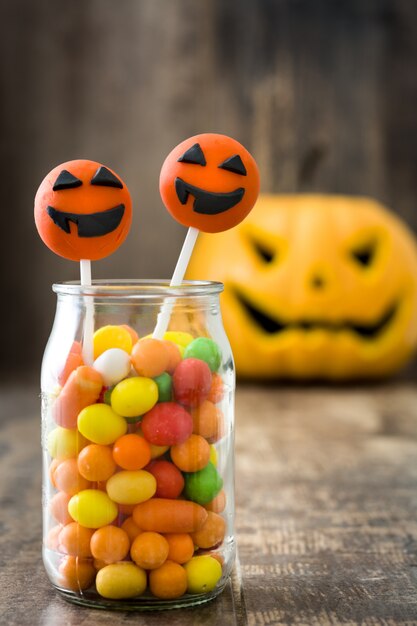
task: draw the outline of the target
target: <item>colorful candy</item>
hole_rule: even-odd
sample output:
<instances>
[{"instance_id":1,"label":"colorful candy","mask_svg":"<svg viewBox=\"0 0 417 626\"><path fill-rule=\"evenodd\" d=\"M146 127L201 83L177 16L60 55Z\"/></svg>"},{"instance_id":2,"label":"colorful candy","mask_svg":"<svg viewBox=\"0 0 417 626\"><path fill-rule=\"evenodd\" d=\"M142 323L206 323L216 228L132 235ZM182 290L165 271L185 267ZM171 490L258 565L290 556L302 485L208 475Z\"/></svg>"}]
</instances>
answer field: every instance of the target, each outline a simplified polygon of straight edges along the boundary
<instances>
[{"instance_id":1,"label":"colorful candy","mask_svg":"<svg viewBox=\"0 0 417 626\"><path fill-rule=\"evenodd\" d=\"M120 415L130 418L142 415L148 411L155 405L158 400L158 388L155 382L151 378L143 377L131 377L120 382L114 388L111 395L111 405L114 411Z\"/></svg>"},{"instance_id":2,"label":"colorful candy","mask_svg":"<svg viewBox=\"0 0 417 626\"><path fill-rule=\"evenodd\" d=\"M155 445L162 446L169 446L181 443L187 439L192 433L193 424L191 416L184 408L177 404L172 402L159 403L144 416L141 425L142 431L147 441Z\"/></svg>"},{"instance_id":3,"label":"colorful candy","mask_svg":"<svg viewBox=\"0 0 417 626\"><path fill-rule=\"evenodd\" d=\"M53 412L54 418L57 424L68 429L72 429L76 428L78 415L82 409L96 402L98 399L102 388L103 382L100 374L92 368L85 366L80 366L70 374L60 394L57 398L53 406Z\"/></svg>"},{"instance_id":4,"label":"colorful candy","mask_svg":"<svg viewBox=\"0 0 417 626\"><path fill-rule=\"evenodd\" d=\"M158 390L158 402L168 402L172 400L172 379L170 375L166 372L165 372L160 375L154 378L154 382L157 384Z\"/></svg>"},{"instance_id":5,"label":"colorful candy","mask_svg":"<svg viewBox=\"0 0 417 626\"><path fill-rule=\"evenodd\" d=\"M204 438L199 435L192 434L185 442L172 446L170 454L173 462L182 472L195 472L204 468L208 463L210 459L210 445Z\"/></svg>"},{"instance_id":6,"label":"colorful candy","mask_svg":"<svg viewBox=\"0 0 417 626\"><path fill-rule=\"evenodd\" d=\"M108 480L106 485L107 493L113 502L127 505L140 503L150 499L156 493L156 480L152 474L144 470L132 471L125 470L115 474Z\"/></svg>"},{"instance_id":7,"label":"colorful candy","mask_svg":"<svg viewBox=\"0 0 417 626\"><path fill-rule=\"evenodd\" d=\"M107 494L100 490L88 489L78 493L71 498L68 504L68 511L72 518L84 527L96 529L109 524L116 518L118 511L116 504L110 498Z\"/></svg>"},{"instance_id":8,"label":"colorful candy","mask_svg":"<svg viewBox=\"0 0 417 626\"><path fill-rule=\"evenodd\" d=\"M173 376L173 381L174 397L177 402L186 406L195 407L205 400L210 392L212 377L210 369L206 362L195 358L191 358L181 361L175 370Z\"/></svg>"},{"instance_id":9,"label":"colorful candy","mask_svg":"<svg viewBox=\"0 0 417 626\"><path fill-rule=\"evenodd\" d=\"M131 547L130 555L133 561L140 567L147 570L155 569L161 566L166 561L169 551L169 546L167 541L161 534L154 532L141 532L135 539Z\"/></svg>"},{"instance_id":10,"label":"colorful candy","mask_svg":"<svg viewBox=\"0 0 417 626\"><path fill-rule=\"evenodd\" d=\"M122 468L128 470L137 470L141 469L151 461L151 445L143 438L136 434L128 434L121 437L114 443L113 450L113 457L115 462Z\"/></svg>"},{"instance_id":11,"label":"colorful candy","mask_svg":"<svg viewBox=\"0 0 417 626\"><path fill-rule=\"evenodd\" d=\"M183 564L189 561L192 557L194 553L194 543L190 534L186 533L173 533L169 534L166 534L165 537L168 543L169 547L168 559L177 563Z\"/></svg>"},{"instance_id":12,"label":"colorful candy","mask_svg":"<svg viewBox=\"0 0 417 626\"><path fill-rule=\"evenodd\" d=\"M187 575L183 567L177 563L170 561L166 561L160 567L151 571L149 575L149 584L151 592L155 597L166 600L178 598L185 594L187 587Z\"/></svg>"},{"instance_id":13,"label":"colorful candy","mask_svg":"<svg viewBox=\"0 0 417 626\"><path fill-rule=\"evenodd\" d=\"M111 348L101 353L94 362L93 367L95 370L101 374L104 385L109 387L115 385L123 379L129 374L131 367L130 355L125 351L119 348Z\"/></svg>"},{"instance_id":14,"label":"colorful candy","mask_svg":"<svg viewBox=\"0 0 417 626\"><path fill-rule=\"evenodd\" d=\"M185 489L184 491L187 498L199 504L203 505L211 501L223 487L223 481L217 470L210 461L203 469L193 473L189 473L185 475Z\"/></svg>"},{"instance_id":15,"label":"colorful candy","mask_svg":"<svg viewBox=\"0 0 417 626\"><path fill-rule=\"evenodd\" d=\"M107 481L114 473L116 469L116 464L111 450L108 446L96 444L90 444L81 450L78 456L78 470L81 475L88 480L96 482Z\"/></svg>"},{"instance_id":16,"label":"colorful candy","mask_svg":"<svg viewBox=\"0 0 417 626\"><path fill-rule=\"evenodd\" d=\"M209 511L207 519L202 527L197 531L191 534L191 536L195 545L200 548L207 549L211 548L222 542L224 538L226 526L224 518L219 514Z\"/></svg>"},{"instance_id":17,"label":"colorful candy","mask_svg":"<svg viewBox=\"0 0 417 626\"><path fill-rule=\"evenodd\" d=\"M129 562L118 562L106 566L99 570L96 579L96 585L98 593L105 598L116 600L132 598L143 594L146 588L147 582L146 572L133 563Z\"/></svg>"},{"instance_id":18,"label":"colorful candy","mask_svg":"<svg viewBox=\"0 0 417 626\"><path fill-rule=\"evenodd\" d=\"M148 471L155 477L157 485L155 496L159 498L170 498L174 499L179 497L184 487L184 479L182 474L176 466L168 461L164 460L156 460L151 462L147 468Z\"/></svg>"},{"instance_id":19,"label":"colorful candy","mask_svg":"<svg viewBox=\"0 0 417 626\"><path fill-rule=\"evenodd\" d=\"M90 542L92 556L96 559L108 564L123 560L129 552L130 542L129 537L124 529L109 525L100 528L92 534Z\"/></svg>"},{"instance_id":20,"label":"colorful candy","mask_svg":"<svg viewBox=\"0 0 417 626\"><path fill-rule=\"evenodd\" d=\"M214 558L210 556L197 556L192 558L189 562L184 565L187 577L187 588L189 593L207 593L213 590L216 586L222 575L222 568L219 562Z\"/></svg>"},{"instance_id":21,"label":"colorful candy","mask_svg":"<svg viewBox=\"0 0 417 626\"><path fill-rule=\"evenodd\" d=\"M217 372L220 366L222 357L220 347L212 339L205 337L198 337L188 344L185 349L183 357L184 359L193 358L199 359L204 361L209 365L211 372Z\"/></svg>"},{"instance_id":22,"label":"colorful candy","mask_svg":"<svg viewBox=\"0 0 417 626\"><path fill-rule=\"evenodd\" d=\"M85 437L94 443L103 445L107 445L112 443L126 432L127 428L127 424L125 419L115 412L106 404L102 404L98 403L87 407L80 412L78 418L78 429Z\"/></svg>"},{"instance_id":23,"label":"colorful candy","mask_svg":"<svg viewBox=\"0 0 417 626\"><path fill-rule=\"evenodd\" d=\"M58 538L58 550L63 553L72 556L82 558L87 558L92 556L90 545L91 539L93 535L93 530L84 527L76 522L72 522L63 527Z\"/></svg>"},{"instance_id":24,"label":"colorful candy","mask_svg":"<svg viewBox=\"0 0 417 626\"><path fill-rule=\"evenodd\" d=\"M133 519L140 529L164 533L194 532L203 526L208 516L207 511L196 503L183 500L178 500L154 498L136 506L133 512Z\"/></svg>"},{"instance_id":25,"label":"colorful candy","mask_svg":"<svg viewBox=\"0 0 417 626\"><path fill-rule=\"evenodd\" d=\"M132 334L123 326L107 325L95 331L93 339L94 353L94 358L96 361L98 357L105 352L111 349L119 349L129 354L131 353L132 347Z\"/></svg>"},{"instance_id":26,"label":"colorful candy","mask_svg":"<svg viewBox=\"0 0 417 626\"><path fill-rule=\"evenodd\" d=\"M136 343L133 348L131 358L133 366L139 376L154 378L164 373L167 369L170 358L170 355L166 346L165 342L150 338L144 338Z\"/></svg>"}]
</instances>

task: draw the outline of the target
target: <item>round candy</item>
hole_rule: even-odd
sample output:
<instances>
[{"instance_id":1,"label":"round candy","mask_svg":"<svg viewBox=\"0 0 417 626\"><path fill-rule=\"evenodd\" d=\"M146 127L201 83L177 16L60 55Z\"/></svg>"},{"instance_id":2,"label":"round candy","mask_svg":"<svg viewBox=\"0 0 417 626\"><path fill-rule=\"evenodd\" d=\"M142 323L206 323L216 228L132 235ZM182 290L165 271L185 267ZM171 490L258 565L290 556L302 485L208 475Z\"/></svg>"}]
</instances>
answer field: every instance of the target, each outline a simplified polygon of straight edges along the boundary
<instances>
[{"instance_id":1,"label":"round candy","mask_svg":"<svg viewBox=\"0 0 417 626\"><path fill-rule=\"evenodd\" d=\"M96 573L95 569L89 559L83 559L73 556L68 556L64 558L59 567L59 573L58 584L64 588L79 592L81 590L88 589L93 584Z\"/></svg>"},{"instance_id":2,"label":"round candy","mask_svg":"<svg viewBox=\"0 0 417 626\"><path fill-rule=\"evenodd\" d=\"M134 346L132 350L132 364L139 376L152 378L161 375L167 369L170 358L168 350L164 342L157 339L149 338L145 338L138 341Z\"/></svg>"},{"instance_id":3,"label":"round candy","mask_svg":"<svg viewBox=\"0 0 417 626\"><path fill-rule=\"evenodd\" d=\"M37 230L44 243L54 252L64 258L75 261L83 259L98 260L110 255L123 243L129 231L132 217L132 204L128 188L113 171L97 162L80 159L66 162L56 167L45 177L36 194L34 211Z\"/></svg>"},{"instance_id":4,"label":"round candy","mask_svg":"<svg viewBox=\"0 0 417 626\"><path fill-rule=\"evenodd\" d=\"M149 584L151 592L154 596L165 600L178 598L185 594L187 587L187 576L183 567L177 563L171 561L167 561L158 568L151 571L149 575Z\"/></svg>"},{"instance_id":5,"label":"round candy","mask_svg":"<svg viewBox=\"0 0 417 626\"><path fill-rule=\"evenodd\" d=\"M132 347L132 337L128 330L124 326L108 325L95 331L93 338L94 350L94 358L97 360L102 354L108 350L117 348L129 354L130 354Z\"/></svg>"},{"instance_id":6,"label":"round candy","mask_svg":"<svg viewBox=\"0 0 417 626\"><path fill-rule=\"evenodd\" d=\"M179 347L183 349L195 338L189 333L181 331L166 331L163 338L166 341L172 342Z\"/></svg>"},{"instance_id":7,"label":"round candy","mask_svg":"<svg viewBox=\"0 0 417 626\"><path fill-rule=\"evenodd\" d=\"M117 384L111 393L111 406L115 412L128 418L132 418L143 414L150 410L156 403L158 399L158 389L157 385L152 379L145 377L133 377L124 380Z\"/></svg>"},{"instance_id":8,"label":"round candy","mask_svg":"<svg viewBox=\"0 0 417 626\"><path fill-rule=\"evenodd\" d=\"M130 516L122 523L121 527L127 534L131 543L133 543L134 539L142 532L141 530L134 521L132 516Z\"/></svg>"},{"instance_id":9,"label":"round candy","mask_svg":"<svg viewBox=\"0 0 417 626\"><path fill-rule=\"evenodd\" d=\"M221 438L223 430L223 413L213 403L208 400L205 400L198 406L191 411L193 422L193 432L200 435L211 442L216 441Z\"/></svg>"},{"instance_id":10,"label":"round candy","mask_svg":"<svg viewBox=\"0 0 417 626\"><path fill-rule=\"evenodd\" d=\"M212 501L215 496L219 493L223 486L223 481L213 464L210 461L204 468L196 472L185 474L185 486L184 493L188 499L202 505Z\"/></svg>"},{"instance_id":11,"label":"round candy","mask_svg":"<svg viewBox=\"0 0 417 626\"><path fill-rule=\"evenodd\" d=\"M59 535L58 542L58 548L59 552L76 557L87 558L93 556L90 548L90 542L93 535L93 530L84 527L75 522L72 522L63 527Z\"/></svg>"},{"instance_id":12,"label":"round candy","mask_svg":"<svg viewBox=\"0 0 417 626\"><path fill-rule=\"evenodd\" d=\"M209 511L207 520L199 531L192 533L192 538L195 545L200 548L207 549L211 548L219 544L223 541L225 535L226 525L224 518L215 512Z\"/></svg>"},{"instance_id":13,"label":"round candy","mask_svg":"<svg viewBox=\"0 0 417 626\"><path fill-rule=\"evenodd\" d=\"M98 528L108 525L116 518L118 511L116 504L111 500L107 494L100 490L87 489L78 493L71 498L68 504L68 510L72 518L81 525L88 528Z\"/></svg>"},{"instance_id":14,"label":"round candy","mask_svg":"<svg viewBox=\"0 0 417 626\"><path fill-rule=\"evenodd\" d=\"M129 470L137 470L141 469L151 461L151 445L143 438L136 434L127 434L118 439L114 444L113 449L113 458L118 465L124 469Z\"/></svg>"},{"instance_id":15,"label":"round candy","mask_svg":"<svg viewBox=\"0 0 417 626\"><path fill-rule=\"evenodd\" d=\"M116 384L126 377L129 374L131 367L130 357L128 353L118 348L112 348L105 351L94 361L93 368L101 374L105 386L111 386Z\"/></svg>"},{"instance_id":16,"label":"round candy","mask_svg":"<svg viewBox=\"0 0 417 626\"><path fill-rule=\"evenodd\" d=\"M182 472L195 472L204 468L208 463L210 459L210 445L201 435L192 434L186 441L171 447L170 454L173 462Z\"/></svg>"},{"instance_id":17,"label":"round candy","mask_svg":"<svg viewBox=\"0 0 417 626\"><path fill-rule=\"evenodd\" d=\"M200 337L193 340L185 349L183 357L184 359L191 358L199 359L204 361L209 365L211 372L216 372L220 367L222 355L219 346L212 339L205 337Z\"/></svg>"},{"instance_id":18,"label":"round candy","mask_svg":"<svg viewBox=\"0 0 417 626\"><path fill-rule=\"evenodd\" d=\"M162 167L160 175L160 193L165 206L174 218L184 226L193 227L205 232L215 233L229 229L241 222L251 210L257 199L260 184L258 168L255 161L248 151L237 141L224 135L207 133L194 136L177 145L167 157Z\"/></svg>"},{"instance_id":19,"label":"round candy","mask_svg":"<svg viewBox=\"0 0 417 626\"><path fill-rule=\"evenodd\" d=\"M168 446L177 444L186 440L192 433L193 424L191 416L184 408L177 404L172 402L164 402L156 405L144 416L141 425L143 434L146 440L152 444L159 446Z\"/></svg>"},{"instance_id":20,"label":"round candy","mask_svg":"<svg viewBox=\"0 0 417 626\"><path fill-rule=\"evenodd\" d=\"M206 362L199 359L189 358L180 362L173 374L173 388L176 401L187 406L194 407L198 405L206 399L210 391L212 377L210 369Z\"/></svg>"},{"instance_id":21,"label":"round candy","mask_svg":"<svg viewBox=\"0 0 417 626\"><path fill-rule=\"evenodd\" d=\"M78 417L78 429L85 437L94 443L103 445L107 445L112 443L126 432L127 428L127 421L106 404L102 404L98 403L85 408L81 412Z\"/></svg>"},{"instance_id":22,"label":"round candy","mask_svg":"<svg viewBox=\"0 0 417 626\"><path fill-rule=\"evenodd\" d=\"M86 439L76 429L69 429L61 427L57 427L48 433L47 442L47 449L51 457L55 459L62 460L69 458L75 457L81 449L87 445Z\"/></svg>"},{"instance_id":23,"label":"round candy","mask_svg":"<svg viewBox=\"0 0 417 626\"><path fill-rule=\"evenodd\" d=\"M130 554L133 561L139 566L147 570L158 568L166 561L169 550L169 546L167 541L161 534L154 532L142 532L135 539L131 547Z\"/></svg>"},{"instance_id":24,"label":"round candy","mask_svg":"<svg viewBox=\"0 0 417 626\"><path fill-rule=\"evenodd\" d=\"M168 373L164 372L163 374L154 378L154 382L157 384L158 390L158 402L169 402L172 398L172 378Z\"/></svg>"},{"instance_id":25,"label":"round candy","mask_svg":"<svg viewBox=\"0 0 417 626\"><path fill-rule=\"evenodd\" d=\"M168 543L169 547L168 559L176 562L180 564L184 564L191 559L194 553L194 543L189 533L171 533L164 535Z\"/></svg>"},{"instance_id":26,"label":"round candy","mask_svg":"<svg viewBox=\"0 0 417 626\"><path fill-rule=\"evenodd\" d=\"M82 490L88 489L90 487L90 483L79 473L76 458L68 459L60 462L53 475L53 480L57 489L66 493L71 496Z\"/></svg>"},{"instance_id":27,"label":"round candy","mask_svg":"<svg viewBox=\"0 0 417 626\"><path fill-rule=\"evenodd\" d=\"M115 502L122 504L137 504L150 499L156 493L156 480L153 475L146 471L142 470L136 471L121 471L115 474L107 481L106 486L107 492L110 498Z\"/></svg>"},{"instance_id":28,"label":"round candy","mask_svg":"<svg viewBox=\"0 0 417 626\"><path fill-rule=\"evenodd\" d=\"M106 563L111 563L121 561L125 558L129 551L130 544L129 537L124 529L109 525L100 528L92 534L90 546L92 555L93 557Z\"/></svg>"},{"instance_id":29,"label":"round candy","mask_svg":"<svg viewBox=\"0 0 417 626\"><path fill-rule=\"evenodd\" d=\"M104 597L110 599L125 599L134 597L140 595L145 591L147 583L147 576L143 569L132 563L126 562L121 562L108 565L99 570L96 579L96 587L99 594Z\"/></svg>"},{"instance_id":30,"label":"round candy","mask_svg":"<svg viewBox=\"0 0 417 626\"><path fill-rule=\"evenodd\" d=\"M95 444L90 444L81 451L78 457L78 470L83 477L90 481L96 482L108 480L116 470L116 464L113 458L111 449L107 446Z\"/></svg>"},{"instance_id":31,"label":"round candy","mask_svg":"<svg viewBox=\"0 0 417 626\"><path fill-rule=\"evenodd\" d=\"M222 568L219 562L214 558L210 556L195 556L184 566L187 576L187 587L189 593L206 593L212 591L216 586L222 575Z\"/></svg>"},{"instance_id":32,"label":"round candy","mask_svg":"<svg viewBox=\"0 0 417 626\"><path fill-rule=\"evenodd\" d=\"M55 520L61 524L65 525L73 521L71 516L68 511L68 505L72 497L64 492L57 492L51 499L49 506L51 514Z\"/></svg>"},{"instance_id":33,"label":"round candy","mask_svg":"<svg viewBox=\"0 0 417 626\"><path fill-rule=\"evenodd\" d=\"M159 498L177 498L181 493L184 487L184 479L182 474L174 464L164 460L158 460L151 462L146 469L156 478L157 486L155 496Z\"/></svg>"}]
</instances>

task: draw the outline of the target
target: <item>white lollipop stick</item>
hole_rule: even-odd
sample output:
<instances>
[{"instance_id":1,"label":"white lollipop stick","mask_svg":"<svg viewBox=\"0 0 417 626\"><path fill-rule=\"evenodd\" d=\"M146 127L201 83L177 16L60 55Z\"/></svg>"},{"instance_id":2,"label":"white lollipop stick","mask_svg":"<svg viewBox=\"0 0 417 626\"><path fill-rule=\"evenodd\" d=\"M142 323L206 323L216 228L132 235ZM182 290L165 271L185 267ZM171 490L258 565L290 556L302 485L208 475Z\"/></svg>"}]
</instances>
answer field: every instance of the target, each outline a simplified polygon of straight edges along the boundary
<instances>
[{"instance_id":1,"label":"white lollipop stick","mask_svg":"<svg viewBox=\"0 0 417 626\"><path fill-rule=\"evenodd\" d=\"M94 361L93 339L94 329L94 310L93 301L89 295L84 298L86 310L83 334L83 348L82 352L85 365L91 366ZM91 287L92 282L91 279L91 261L83 259L80 262L80 282L82 287Z\"/></svg>"},{"instance_id":2,"label":"white lollipop stick","mask_svg":"<svg viewBox=\"0 0 417 626\"><path fill-rule=\"evenodd\" d=\"M185 273L199 233L199 229L193 227L189 227L182 249L180 254L170 283L170 287L178 286L182 284ZM175 302L175 298L168 298L164 303L158 316L157 323L153 333L153 339L162 339L168 327L173 307Z\"/></svg>"}]
</instances>

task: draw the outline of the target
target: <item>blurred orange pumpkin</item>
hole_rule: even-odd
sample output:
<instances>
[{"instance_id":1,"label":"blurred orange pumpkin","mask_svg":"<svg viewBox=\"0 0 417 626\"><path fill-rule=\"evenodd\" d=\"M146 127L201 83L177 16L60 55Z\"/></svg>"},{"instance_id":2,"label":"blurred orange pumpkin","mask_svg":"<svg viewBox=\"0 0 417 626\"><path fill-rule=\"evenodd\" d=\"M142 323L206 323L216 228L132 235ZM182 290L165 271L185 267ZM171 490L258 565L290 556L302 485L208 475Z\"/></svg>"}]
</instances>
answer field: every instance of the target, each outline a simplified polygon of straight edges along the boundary
<instances>
[{"instance_id":1,"label":"blurred orange pumpkin","mask_svg":"<svg viewBox=\"0 0 417 626\"><path fill-rule=\"evenodd\" d=\"M187 278L221 280L225 286L222 302L222 313L235 358L238 375L253 378L337 379L341 380L378 377L393 373L409 359L417 344L417 245L412 233L400 219L374 200L360 197L305 195L284 196L264 195L244 222L235 228L215 235L200 235Z\"/></svg>"}]
</instances>

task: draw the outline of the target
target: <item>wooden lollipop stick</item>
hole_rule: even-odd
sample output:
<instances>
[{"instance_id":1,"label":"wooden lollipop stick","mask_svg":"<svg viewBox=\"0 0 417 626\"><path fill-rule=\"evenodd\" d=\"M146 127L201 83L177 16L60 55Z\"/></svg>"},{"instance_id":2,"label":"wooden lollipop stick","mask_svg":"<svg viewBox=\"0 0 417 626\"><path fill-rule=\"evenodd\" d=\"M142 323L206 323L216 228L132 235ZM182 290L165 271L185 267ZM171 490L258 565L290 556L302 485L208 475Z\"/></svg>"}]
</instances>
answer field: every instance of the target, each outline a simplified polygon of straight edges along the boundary
<instances>
[{"instance_id":1,"label":"wooden lollipop stick","mask_svg":"<svg viewBox=\"0 0 417 626\"><path fill-rule=\"evenodd\" d=\"M198 228L190 227L188 231L180 254L170 283L170 287L178 286L182 284L199 232ZM173 307L175 302L175 298L168 298L164 303L158 316L157 323L153 333L153 339L162 339L168 327Z\"/></svg>"},{"instance_id":2,"label":"wooden lollipop stick","mask_svg":"<svg viewBox=\"0 0 417 626\"><path fill-rule=\"evenodd\" d=\"M86 310L85 321L83 333L83 358L85 365L91 366L94 361L93 339L94 329L94 305L90 296L86 296L84 299ZM81 259L80 262L80 279L81 287L91 287L92 282L91 277L91 260Z\"/></svg>"}]
</instances>

